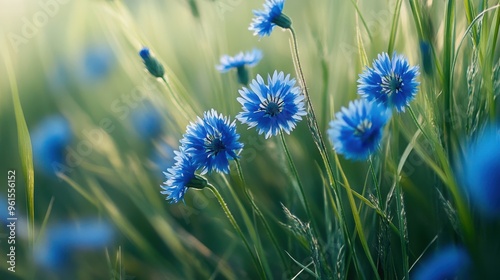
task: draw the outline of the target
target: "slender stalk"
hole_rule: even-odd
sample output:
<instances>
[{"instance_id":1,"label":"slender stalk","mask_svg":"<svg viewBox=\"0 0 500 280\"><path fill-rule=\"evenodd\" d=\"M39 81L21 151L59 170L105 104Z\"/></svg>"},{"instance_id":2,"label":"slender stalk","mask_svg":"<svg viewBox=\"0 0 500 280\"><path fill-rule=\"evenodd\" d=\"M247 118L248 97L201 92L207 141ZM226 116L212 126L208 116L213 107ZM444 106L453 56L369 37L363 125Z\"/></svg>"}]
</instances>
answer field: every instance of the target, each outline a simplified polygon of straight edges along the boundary
<instances>
[{"instance_id":1,"label":"slender stalk","mask_svg":"<svg viewBox=\"0 0 500 280\"><path fill-rule=\"evenodd\" d=\"M377 177L375 173L373 161L372 157L370 157L369 160L370 166L369 166L372 178L376 191L378 203L378 207L381 208L382 203L381 198L382 200L382 197L380 189L380 184L378 184L378 182Z\"/></svg>"},{"instance_id":2,"label":"slender stalk","mask_svg":"<svg viewBox=\"0 0 500 280\"><path fill-rule=\"evenodd\" d=\"M244 187L243 191L248 201L252 207L255 213L261 221L264 227L272 242L272 243L279 255L284 267L288 270L288 266L283 252L280 248L277 240L275 236L263 214L259 208L255 203L248 187L247 186L242 170L241 165L238 159L235 159L238 175Z\"/></svg>"},{"instance_id":3,"label":"slender stalk","mask_svg":"<svg viewBox=\"0 0 500 280\"><path fill-rule=\"evenodd\" d=\"M33 249L35 238L35 193L34 178L33 155L30 135L29 133L19 95L19 90L14 68L7 45L2 44L0 48L2 59L4 63L12 95L12 99L14 110L15 119L17 131L18 146L23 176L25 180L26 190L26 203L28 211L28 222L27 226L28 230L28 247L30 251ZM9 171L8 176L14 175L15 178L15 169L13 174ZM5 35L1 31L0 36Z\"/></svg>"},{"instance_id":4,"label":"slender stalk","mask_svg":"<svg viewBox=\"0 0 500 280\"><path fill-rule=\"evenodd\" d=\"M407 228L406 215L404 205L404 198L402 188L400 184L400 175L398 170L396 170L395 183L395 196L397 213L398 223L400 234L399 238L400 240L402 263L402 270L404 274L404 279L409 279L409 269L408 254L407 252L408 248L407 237ZM391 143L393 147L399 147L399 132L398 128L397 123L394 118L391 120L392 132L393 135ZM397 158L400 157L396 151L392 156L394 161L397 162Z\"/></svg>"},{"instance_id":5,"label":"slender stalk","mask_svg":"<svg viewBox=\"0 0 500 280\"><path fill-rule=\"evenodd\" d=\"M419 130L420 130L427 140L432 142L432 143L436 144L434 140L431 139L428 135L423 129L418 120L412 108L410 107L408 107L408 110L412 118L412 119L416 125Z\"/></svg>"},{"instance_id":6,"label":"slender stalk","mask_svg":"<svg viewBox=\"0 0 500 280\"><path fill-rule=\"evenodd\" d=\"M172 98L172 100L176 107L180 109L179 111L185 119L186 120L192 119L188 116L190 115L193 116L197 115L193 112L195 111L190 110L189 114L187 114L185 109L189 108L187 107L189 106L181 106L180 99L179 101L177 96L178 95L176 95L168 82L165 78L164 76L161 78L168 90Z\"/></svg>"},{"instance_id":7,"label":"slender stalk","mask_svg":"<svg viewBox=\"0 0 500 280\"><path fill-rule=\"evenodd\" d=\"M444 119L444 139L449 161L453 163L454 143L454 134L452 129L453 127L455 113L453 103L453 72L452 63L454 55L455 45L455 0L450 0L447 4L445 19L444 46L443 71L443 88L444 108L445 116L449 116L450 119Z\"/></svg>"},{"instance_id":8,"label":"slender stalk","mask_svg":"<svg viewBox=\"0 0 500 280\"><path fill-rule=\"evenodd\" d=\"M314 221L312 213L307 199L305 194L304 189L297 170L287 146L284 135L283 131L280 131L280 137L287 159L289 166L296 181L299 187L300 193L302 197L302 201L303 201L306 212L313 225L313 228L317 236L317 226L315 222Z\"/></svg>"},{"instance_id":9,"label":"slender stalk","mask_svg":"<svg viewBox=\"0 0 500 280\"><path fill-rule=\"evenodd\" d=\"M400 179L396 178L397 181L396 186L396 204L399 228L401 233L400 239L401 247L401 252L403 260L403 268L402 268L404 275L404 279L409 279L409 266L407 250L408 245L407 241L407 237L406 230L407 232L406 217L404 206L404 199L401 185L399 184L399 180Z\"/></svg>"},{"instance_id":10,"label":"slender stalk","mask_svg":"<svg viewBox=\"0 0 500 280\"><path fill-rule=\"evenodd\" d=\"M305 99L307 110L307 114L308 126L313 136L313 139L319 151L325 166L331 187L337 188L335 179L331 168L332 166L331 162L329 158L325 143L322 137L321 131L318 125L317 120L314 109L312 104L303 72L299 57L298 49L298 45L296 35L294 29L290 27L289 29L291 34L291 47L294 64L297 74Z\"/></svg>"},{"instance_id":11,"label":"slender stalk","mask_svg":"<svg viewBox=\"0 0 500 280\"><path fill-rule=\"evenodd\" d=\"M302 88L307 106L307 115L308 125L316 145L320 153L328 175L330 186L336 190L338 188L331 168L332 167L325 144L318 125L316 116L312 104L299 57L298 46L296 35L294 30L291 26L289 29L291 34L291 48L294 64L300 84ZM364 234L361 222L353 196L353 191L350 187L347 178L341 169L342 177L343 177L349 200L356 227L362 246L375 274L376 278L380 279L377 269L374 263L367 244ZM340 199L337 199L341 217L344 209ZM336 162L339 169L341 168L340 163L336 157ZM348 232L346 232L345 238L349 238ZM340 194L337 190L336 195Z\"/></svg>"},{"instance_id":12,"label":"slender stalk","mask_svg":"<svg viewBox=\"0 0 500 280\"><path fill-rule=\"evenodd\" d=\"M239 210L243 219L244 223L248 230L250 234L250 238L255 242L257 242L257 238L258 239L255 227L254 227L249 215L243 204L225 176L221 176L221 177L230 191L231 195L236 203Z\"/></svg>"},{"instance_id":13,"label":"slender stalk","mask_svg":"<svg viewBox=\"0 0 500 280\"><path fill-rule=\"evenodd\" d=\"M222 208L229 220L231 224L237 232L244 243L246 248L251 256L255 266L260 274L261 278L266 279L266 274L262 265L253 252L248 242L241 229L237 223L224 200L218 190L212 185L208 183L207 188L214 194Z\"/></svg>"},{"instance_id":14,"label":"slender stalk","mask_svg":"<svg viewBox=\"0 0 500 280\"><path fill-rule=\"evenodd\" d=\"M390 55L393 53L398 26L398 21L400 16L401 6L403 1L402 0L398 0L397 4L396 5L392 22L388 50L388 54Z\"/></svg>"},{"instance_id":15,"label":"slender stalk","mask_svg":"<svg viewBox=\"0 0 500 280\"><path fill-rule=\"evenodd\" d=\"M369 249L365 236L364 231L354 198L353 193L347 178L340 164L338 157L335 157L337 163L339 167L339 170L343 179L345 187L347 192L349 203L355 224L356 230L358 235L360 239L361 244L367 258L373 270L376 279L380 279L377 268L374 262Z\"/></svg>"},{"instance_id":16,"label":"slender stalk","mask_svg":"<svg viewBox=\"0 0 500 280\"><path fill-rule=\"evenodd\" d=\"M328 98L329 80L329 71L328 64L325 58L324 57L321 61L322 73L323 86L322 101L322 118L321 120L324 128L325 127L326 128L328 124L328 108L329 102Z\"/></svg>"}]
</instances>

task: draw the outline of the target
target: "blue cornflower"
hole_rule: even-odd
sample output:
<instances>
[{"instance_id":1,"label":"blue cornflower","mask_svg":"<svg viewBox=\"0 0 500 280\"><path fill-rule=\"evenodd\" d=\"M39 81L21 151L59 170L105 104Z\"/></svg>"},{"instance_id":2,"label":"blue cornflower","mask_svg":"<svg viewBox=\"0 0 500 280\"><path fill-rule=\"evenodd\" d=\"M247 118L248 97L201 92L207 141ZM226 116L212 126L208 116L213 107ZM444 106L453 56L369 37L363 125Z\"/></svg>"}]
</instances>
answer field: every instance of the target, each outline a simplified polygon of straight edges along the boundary
<instances>
[{"instance_id":1,"label":"blue cornflower","mask_svg":"<svg viewBox=\"0 0 500 280\"><path fill-rule=\"evenodd\" d=\"M163 125L162 117L158 111L153 106L149 104L144 108L138 109L133 111L131 116L132 120L132 124L135 130L140 137L144 139L149 139L156 138L161 135L163 129L162 125Z\"/></svg>"},{"instance_id":2,"label":"blue cornflower","mask_svg":"<svg viewBox=\"0 0 500 280\"><path fill-rule=\"evenodd\" d=\"M102 46L89 46L84 52L80 62L81 68L81 74L85 82L95 82L103 80L111 71L113 66L115 62L115 58L112 52L108 47Z\"/></svg>"},{"instance_id":3,"label":"blue cornflower","mask_svg":"<svg viewBox=\"0 0 500 280\"><path fill-rule=\"evenodd\" d=\"M237 71L238 81L244 85L248 84L248 72L246 67L252 67L256 65L262 58L262 50L254 49L250 52L245 53L241 52L233 57L226 55L222 56L220 60L220 65L216 66L217 70L223 73L227 72L236 67Z\"/></svg>"},{"instance_id":4,"label":"blue cornflower","mask_svg":"<svg viewBox=\"0 0 500 280\"><path fill-rule=\"evenodd\" d=\"M267 0L264 4L264 10L254 10L253 12L255 16L252 21L250 25L249 30L254 31L254 35L258 35L260 37L269 36L273 30L275 26L279 26L285 29L291 28L291 21L289 17L282 13L283 8L285 0Z\"/></svg>"},{"instance_id":5,"label":"blue cornflower","mask_svg":"<svg viewBox=\"0 0 500 280\"><path fill-rule=\"evenodd\" d=\"M103 222L92 220L87 220L72 224L61 224L48 228L44 235L44 239L37 243L34 254L35 261L40 265L51 270L56 269L67 269L68 262L72 259L71 256L76 256L79 252L102 248L109 244L113 240L114 230L109 224Z\"/></svg>"},{"instance_id":6,"label":"blue cornflower","mask_svg":"<svg viewBox=\"0 0 500 280\"><path fill-rule=\"evenodd\" d=\"M164 173L167 179L161 187L163 189L162 194L166 195L168 200L172 203L176 203L184 199L184 195L189 187L192 187L200 189L206 186L207 182L205 179L195 174L197 167L194 163L191 157L186 154L182 146L181 145L179 151L174 151L175 155L175 164Z\"/></svg>"},{"instance_id":7,"label":"blue cornflower","mask_svg":"<svg viewBox=\"0 0 500 280\"><path fill-rule=\"evenodd\" d=\"M165 73L164 68L160 62L154 57L151 54L149 48L145 47L139 51L139 54L142 59L145 66L149 73L155 77L159 78L163 77Z\"/></svg>"},{"instance_id":8,"label":"blue cornflower","mask_svg":"<svg viewBox=\"0 0 500 280\"><path fill-rule=\"evenodd\" d=\"M44 172L48 174L53 174L55 170L57 170L59 165L63 164L65 162L66 148L70 143L72 139L72 132L69 124L67 120L61 116L55 115L43 119L35 128L31 134L31 139L33 150L33 155L35 166L39 168Z\"/></svg>"},{"instance_id":9,"label":"blue cornflower","mask_svg":"<svg viewBox=\"0 0 500 280\"><path fill-rule=\"evenodd\" d=\"M239 91L241 97L237 98L238 102L242 104L243 111L236 116L240 122L248 124L250 128L257 127L259 134L265 133L265 138L269 138L272 135L277 135L280 130L284 130L288 134L294 129L296 125L302 118L306 114L304 102L304 98L299 87L295 87L296 79L290 79L290 75L284 76L284 73L275 71L272 77L268 74L268 84L266 85L262 77L259 74L256 79L252 81L249 88L244 88Z\"/></svg>"},{"instance_id":10,"label":"blue cornflower","mask_svg":"<svg viewBox=\"0 0 500 280\"><path fill-rule=\"evenodd\" d=\"M383 107L375 103L367 101L366 99L358 99L350 103L348 108L343 107L336 115L336 119L330 122L330 128L328 131L329 136L337 153L342 154L348 159L361 160L366 160L377 148L381 141L384 127L390 117L390 112Z\"/></svg>"},{"instance_id":11,"label":"blue cornflower","mask_svg":"<svg viewBox=\"0 0 500 280\"><path fill-rule=\"evenodd\" d=\"M231 122L228 117L224 117L221 113L219 116L217 112L213 109L204 113L204 119L198 118L197 122L190 124L181 142L185 149L185 152L190 156L201 171L202 174L214 171L225 173L229 173L229 160L238 158L237 152L243 148L243 144L238 141L240 137L236 130L236 126L235 121Z\"/></svg>"},{"instance_id":12,"label":"blue cornflower","mask_svg":"<svg viewBox=\"0 0 500 280\"><path fill-rule=\"evenodd\" d=\"M433 256L417 266L417 269L413 275L412 279L419 280L434 280L457 279L457 277L465 277L468 269L471 263L468 253L463 248L457 247L449 247L444 249L443 249Z\"/></svg>"},{"instance_id":13,"label":"blue cornflower","mask_svg":"<svg viewBox=\"0 0 500 280\"><path fill-rule=\"evenodd\" d=\"M367 99L384 105L389 108L395 107L398 112L404 112L407 105L414 99L418 89L419 82L417 82L417 76L419 75L418 66L410 66L407 60L404 56L394 53L391 59L387 53L381 53L373 63L373 68L367 67L363 73L359 75L358 84L358 94Z\"/></svg>"},{"instance_id":14,"label":"blue cornflower","mask_svg":"<svg viewBox=\"0 0 500 280\"><path fill-rule=\"evenodd\" d=\"M462 180L466 192L470 197L472 203L485 215L497 217L500 216L500 151L500 129L491 127L485 130L467 149L464 159Z\"/></svg>"},{"instance_id":15,"label":"blue cornflower","mask_svg":"<svg viewBox=\"0 0 500 280\"><path fill-rule=\"evenodd\" d=\"M232 57L228 55L223 55L220 60L220 65L216 66L217 70L223 73L227 72L232 69L241 67L246 66L253 67L261 60L263 56L262 52L258 49L254 49L250 52L241 52Z\"/></svg>"}]
</instances>

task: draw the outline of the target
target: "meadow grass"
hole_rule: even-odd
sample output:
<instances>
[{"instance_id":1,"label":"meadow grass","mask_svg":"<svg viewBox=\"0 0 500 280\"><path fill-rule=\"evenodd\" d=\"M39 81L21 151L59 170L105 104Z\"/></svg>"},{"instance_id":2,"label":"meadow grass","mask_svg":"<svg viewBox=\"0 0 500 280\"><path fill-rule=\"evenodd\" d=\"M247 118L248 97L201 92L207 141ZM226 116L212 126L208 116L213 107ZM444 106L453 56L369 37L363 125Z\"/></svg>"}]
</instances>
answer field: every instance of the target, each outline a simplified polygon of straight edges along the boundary
<instances>
[{"instance_id":1,"label":"meadow grass","mask_svg":"<svg viewBox=\"0 0 500 280\"><path fill-rule=\"evenodd\" d=\"M448 273L469 279L495 279L500 253L498 213L485 213L464 181L471 161L470 149L498 120L498 96L500 92L500 52L499 48L500 6L497 1L334 0L286 1L283 11L293 22L285 33L277 26L270 36L253 36L249 29L253 9L262 9L263 1L214 0L122 1L73 1L60 8L32 38L15 48L8 34L23 32L15 27L26 14L28 18L42 8L31 3L5 4L14 14L3 19L0 77L0 153L2 172L13 168L19 171L16 207L20 220L17 238L17 273L11 273L6 262L0 263L1 279L228 279L413 279L434 266L428 261L451 246L456 262L449 265L451 271L436 267L434 275ZM420 71L417 97L401 112L394 110L376 150L365 160L350 160L335 151L327 130L338 112L358 97L358 78L382 52L403 54ZM254 49L262 49L264 56L255 67L247 68L251 82L258 74L265 78L276 70L294 77L304 97L305 114L292 132L266 137L235 118L242 111L236 71L220 74L216 69L220 56ZM244 146L226 174L214 172L202 174L209 184L198 189L190 186L180 203L170 204L160 192L167 179L163 173L174 163L173 150L178 150L187 126L212 108L236 121L236 129ZM36 253L54 224L84 220L91 217L113 226L113 239L105 248L67 251L68 262L57 268L47 268L37 262ZM69 121L73 138L66 148L58 169L50 175L37 167L33 132L42 118L56 113ZM139 135L132 119L136 111L153 108L159 115L158 136ZM138 53L145 46L166 71L161 78L151 77ZM107 56L93 60L85 54L94 47ZM487 195L498 198L499 183L494 181ZM498 160L490 172L498 171Z\"/></svg>"}]
</instances>

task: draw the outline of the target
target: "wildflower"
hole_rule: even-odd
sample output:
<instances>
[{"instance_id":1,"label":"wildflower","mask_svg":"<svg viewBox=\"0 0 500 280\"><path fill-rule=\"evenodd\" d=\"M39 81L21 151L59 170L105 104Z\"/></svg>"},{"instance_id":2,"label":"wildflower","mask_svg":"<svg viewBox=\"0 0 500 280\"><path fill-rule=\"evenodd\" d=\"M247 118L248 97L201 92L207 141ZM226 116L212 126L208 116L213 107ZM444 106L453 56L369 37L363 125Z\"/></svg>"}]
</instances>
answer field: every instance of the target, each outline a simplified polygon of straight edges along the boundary
<instances>
[{"instance_id":1,"label":"wildflower","mask_svg":"<svg viewBox=\"0 0 500 280\"><path fill-rule=\"evenodd\" d=\"M202 174L214 171L225 173L229 173L229 160L238 158L237 152L244 147L242 143L238 142L240 136L236 131L236 126L234 121L231 123L228 117L224 117L221 113L219 116L217 112L213 109L204 113L204 119L198 118L197 122L188 124L187 130L181 142L184 147L187 154L192 157L194 162L201 171Z\"/></svg>"},{"instance_id":2,"label":"wildflower","mask_svg":"<svg viewBox=\"0 0 500 280\"><path fill-rule=\"evenodd\" d=\"M367 67L363 73L359 75L358 84L358 94L367 99L384 105L389 108L395 107L398 112L404 112L406 107L414 99L417 92L419 83L416 80L419 73L417 66L410 66L406 58L400 55L394 53L391 60L387 53L381 53L373 63L373 68Z\"/></svg>"},{"instance_id":3,"label":"wildflower","mask_svg":"<svg viewBox=\"0 0 500 280\"><path fill-rule=\"evenodd\" d=\"M102 80L110 73L113 66L115 62L115 58L112 52L108 47L100 46L89 46L84 52L80 62L80 67L81 75L86 82L94 82Z\"/></svg>"},{"instance_id":4,"label":"wildflower","mask_svg":"<svg viewBox=\"0 0 500 280\"><path fill-rule=\"evenodd\" d=\"M33 131L31 134L31 139L33 150L33 154L35 166L39 168L44 172L48 174L53 174L57 167L65 162L65 156L66 148L70 143L72 138L72 134L70 126L66 119L58 115L48 117L41 121Z\"/></svg>"},{"instance_id":5,"label":"wildflower","mask_svg":"<svg viewBox=\"0 0 500 280\"><path fill-rule=\"evenodd\" d=\"M179 151L174 151L175 155L175 165L164 172L167 179L161 187L164 190L160 192L168 197L166 199L172 203L177 203L183 199L186 192L189 187L199 189L204 188L208 182L202 177L196 174L197 167L192 160L185 152L182 146Z\"/></svg>"},{"instance_id":6,"label":"wildflower","mask_svg":"<svg viewBox=\"0 0 500 280\"><path fill-rule=\"evenodd\" d=\"M284 76L284 73L275 71L272 77L268 74L268 84L266 85L262 77L259 74L255 80L253 80L249 88L244 88L239 91L241 97L238 97L238 102L242 104L243 111L236 116L240 122L248 124L250 128L257 127L259 134L265 133L265 138L269 138L272 135L277 135L280 130L284 130L288 134L294 129L296 125L306 113L304 105L304 98L299 87L295 87L295 79L290 79L290 75Z\"/></svg>"},{"instance_id":7,"label":"wildflower","mask_svg":"<svg viewBox=\"0 0 500 280\"><path fill-rule=\"evenodd\" d=\"M285 0L267 0L264 4L264 10L254 10L253 12L255 17L253 19L250 25L249 30L254 31L254 35L258 35L260 37L269 36L273 30L275 26L278 26L287 29L291 27L291 21L289 17L282 13L283 8Z\"/></svg>"},{"instance_id":8,"label":"wildflower","mask_svg":"<svg viewBox=\"0 0 500 280\"><path fill-rule=\"evenodd\" d=\"M500 131L497 127L496 129L490 127L485 130L482 135L467 148L464 160L463 173L463 182L466 192L470 197L472 203L485 215L500 216L500 172L500 149L499 145L500 141Z\"/></svg>"},{"instance_id":9,"label":"wildflower","mask_svg":"<svg viewBox=\"0 0 500 280\"><path fill-rule=\"evenodd\" d=\"M111 242L113 237L113 230L110 225L99 221L88 220L86 221L81 221L75 224L60 224L47 229L44 235L44 239L37 243L34 256L36 262L42 266L51 269L56 269L58 268L65 269L72 256L76 256L79 252L94 249L102 248Z\"/></svg>"},{"instance_id":10,"label":"wildflower","mask_svg":"<svg viewBox=\"0 0 500 280\"><path fill-rule=\"evenodd\" d=\"M162 118L158 111L151 105L149 105L144 108L136 110L132 112L132 124L134 128L137 133L141 138L146 139L156 138L161 135L163 129L162 126Z\"/></svg>"},{"instance_id":11,"label":"wildflower","mask_svg":"<svg viewBox=\"0 0 500 280\"><path fill-rule=\"evenodd\" d=\"M463 277L471 263L471 261L466 251L459 247L449 247L442 250L418 266L416 271L415 271L413 279L420 280L433 280L456 279L461 276Z\"/></svg>"},{"instance_id":12,"label":"wildflower","mask_svg":"<svg viewBox=\"0 0 500 280\"><path fill-rule=\"evenodd\" d=\"M434 63L433 64L432 49L432 45L427 41L422 40L419 45L420 49L423 72L431 76L433 75Z\"/></svg>"},{"instance_id":13,"label":"wildflower","mask_svg":"<svg viewBox=\"0 0 500 280\"><path fill-rule=\"evenodd\" d=\"M166 170L170 167L175 164L175 151L173 147L167 142L161 142L155 146L155 150L151 154L149 158L152 165L154 171Z\"/></svg>"},{"instance_id":14,"label":"wildflower","mask_svg":"<svg viewBox=\"0 0 500 280\"><path fill-rule=\"evenodd\" d=\"M161 78L163 77L165 73L164 69L162 65L155 57L151 56L150 51L147 47L144 47L144 48L140 50L139 54L143 60L144 64L146 68L154 77Z\"/></svg>"},{"instance_id":15,"label":"wildflower","mask_svg":"<svg viewBox=\"0 0 500 280\"><path fill-rule=\"evenodd\" d=\"M216 66L217 70L223 73L227 72L234 68L238 69L237 70L238 82L245 85L248 84L248 72L246 67L252 67L256 65L262 58L262 51L258 50L259 49L255 49L250 52L245 53L241 52L233 57L226 55L222 56L220 60L220 65Z\"/></svg>"},{"instance_id":16,"label":"wildflower","mask_svg":"<svg viewBox=\"0 0 500 280\"><path fill-rule=\"evenodd\" d=\"M361 160L365 160L374 152L381 142L383 129L390 117L390 112L383 107L377 104L364 99L360 99L350 103L348 108L343 107L336 115L336 119L330 122L330 128L328 131L329 136L337 153L342 154L348 159Z\"/></svg>"}]
</instances>

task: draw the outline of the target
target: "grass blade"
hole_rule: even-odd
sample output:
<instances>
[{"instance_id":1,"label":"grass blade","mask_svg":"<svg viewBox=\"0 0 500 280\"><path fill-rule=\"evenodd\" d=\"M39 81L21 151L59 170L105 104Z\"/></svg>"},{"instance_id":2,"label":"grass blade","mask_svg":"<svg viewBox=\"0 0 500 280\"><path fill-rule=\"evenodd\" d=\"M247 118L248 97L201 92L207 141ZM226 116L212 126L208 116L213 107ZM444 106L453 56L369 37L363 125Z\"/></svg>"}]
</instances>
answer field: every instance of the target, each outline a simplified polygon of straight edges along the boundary
<instances>
[{"instance_id":1,"label":"grass blade","mask_svg":"<svg viewBox=\"0 0 500 280\"><path fill-rule=\"evenodd\" d=\"M8 50L8 47L3 44L1 48L3 60L6 68L11 90L16 122L18 141L18 145L22 168L22 173L24 177L26 185L26 194L28 213L28 227L29 245L30 249L33 248L34 240L34 176L33 159L31 141L20 100L18 87L15 75L15 71L12 64L11 57Z\"/></svg>"}]
</instances>

